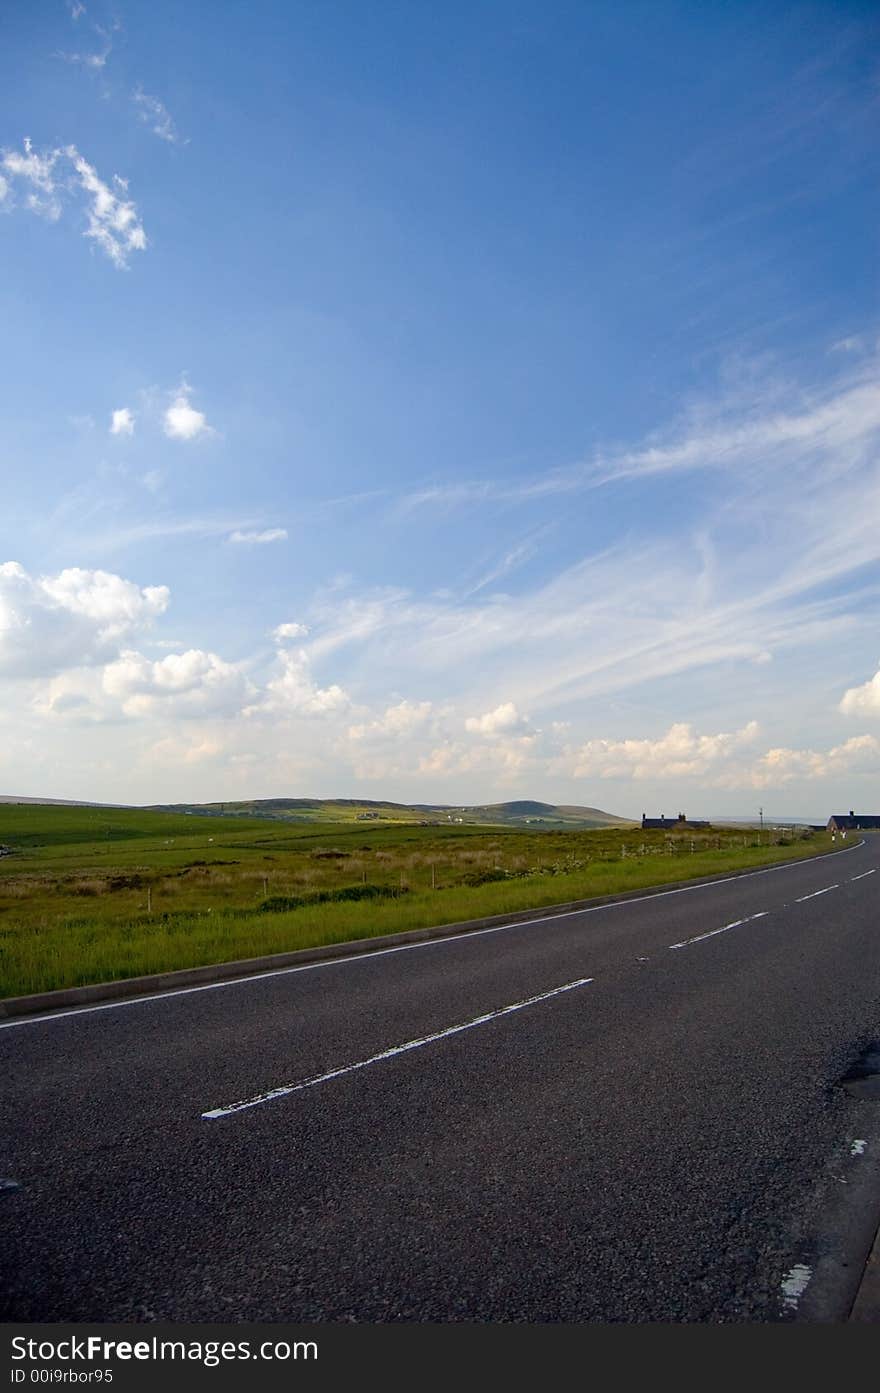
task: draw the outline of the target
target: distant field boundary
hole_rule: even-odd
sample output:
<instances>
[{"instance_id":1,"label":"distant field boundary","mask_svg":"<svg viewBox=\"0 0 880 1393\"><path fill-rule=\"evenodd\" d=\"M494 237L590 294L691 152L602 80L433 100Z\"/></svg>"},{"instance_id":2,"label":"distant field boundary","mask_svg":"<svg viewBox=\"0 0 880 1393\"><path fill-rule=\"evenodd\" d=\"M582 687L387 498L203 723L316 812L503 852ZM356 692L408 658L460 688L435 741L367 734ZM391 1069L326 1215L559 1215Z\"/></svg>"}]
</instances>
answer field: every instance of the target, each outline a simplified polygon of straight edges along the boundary
<instances>
[{"instance_id":1,"label":"distant field boundary","mask_svg":"<svg viewBox=\"0 0 880 1393\"><path fill-rule=\"evenodd\" d=\"M43 1013L59 1012L102 1003L109 1005L133 998L143 998L220 985L336 959L345 959L486 930L547 921L582 911L699 888L703 886L784 869L852 851L865 844L864 840L850 845L760 866L726 870L709 875L510 913L310 947L253 958L230 961L0 999L0 1017L11 1021Z\"/></svg>"}]
</instances>

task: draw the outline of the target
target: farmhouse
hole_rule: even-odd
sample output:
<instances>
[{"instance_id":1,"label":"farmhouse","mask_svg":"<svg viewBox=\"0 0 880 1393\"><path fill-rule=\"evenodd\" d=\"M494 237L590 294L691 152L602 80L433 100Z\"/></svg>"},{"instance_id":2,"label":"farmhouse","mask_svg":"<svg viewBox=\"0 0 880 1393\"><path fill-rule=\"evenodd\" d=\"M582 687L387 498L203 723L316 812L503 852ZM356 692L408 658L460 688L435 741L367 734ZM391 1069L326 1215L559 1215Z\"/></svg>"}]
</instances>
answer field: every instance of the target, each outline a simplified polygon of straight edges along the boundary
<instances>
[{"instance_id":1,"label":"farmhouse","mask_svg":"<svg viewBox=\"0 0 880 1393\"><path fill-rule=\"evenodd\" d=\"M684 813L680 812L676 818L667 818L661 814L660 818L649 818L643 813L641 825L643 830L655 829L666 830L685 830L710 828L711 824L707 821L700 821L688 820Z\"/></svg>"},{"instance_id":2,"label":"farmhouse","mask_svg":"<svg viewBox=\"0 0 880 1393\"><path fill-rule=\"evenodd\" d=\"M839 814L830 816L826 831L861 830L880 829L880 815L855 814L851 809L848 815Z\"/></svg>"}]
</instances>

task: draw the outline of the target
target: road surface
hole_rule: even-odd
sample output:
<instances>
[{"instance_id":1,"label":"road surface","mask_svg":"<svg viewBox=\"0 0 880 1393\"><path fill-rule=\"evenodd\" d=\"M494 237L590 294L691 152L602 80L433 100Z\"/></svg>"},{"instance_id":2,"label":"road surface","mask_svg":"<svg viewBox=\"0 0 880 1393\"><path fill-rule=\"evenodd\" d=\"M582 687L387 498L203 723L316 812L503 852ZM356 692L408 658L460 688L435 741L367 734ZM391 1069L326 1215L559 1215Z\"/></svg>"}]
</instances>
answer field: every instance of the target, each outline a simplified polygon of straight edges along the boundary
<instances>
[{"instance_id":1,"label":"road surface","mask_svg":"<svg viewBox=\"0 0 880 1393\"><path fill-rule=\"evenodd\" d=\"M0 1168L0 1284L3 1319L25 1321L769 1321L794 1318L828 1229L828 1201L877 1149L861 1105L835 1085L847 1066L880 1032L880 837L820 859L600 908L220 985L0 1025L4 1113Z\"/></svg>"}]
</instances>

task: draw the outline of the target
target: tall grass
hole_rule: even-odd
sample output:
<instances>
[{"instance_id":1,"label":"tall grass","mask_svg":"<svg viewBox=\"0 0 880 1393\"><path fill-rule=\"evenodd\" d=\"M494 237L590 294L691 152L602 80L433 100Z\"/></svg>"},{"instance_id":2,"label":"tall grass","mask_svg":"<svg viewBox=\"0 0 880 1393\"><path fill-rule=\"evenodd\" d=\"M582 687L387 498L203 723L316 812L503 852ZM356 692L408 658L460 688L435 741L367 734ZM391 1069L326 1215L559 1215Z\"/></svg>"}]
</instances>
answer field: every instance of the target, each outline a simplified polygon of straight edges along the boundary
<instances>
[{"instance_id":1,"label":"tall grass","mask_svg":"<svg viewBox=\"0 0 880 1393\"><path fill-rule=\"evenodd\" d=\"M62 897L67 912L52 918L45 913L23 920L6 911L0 930L0 995L9 996L280 952L532 909L573 900L618 893L816 854L831 847L825 836L776 845L754 845L741 833L722 838L722 848L706 846L671 853L663 842L652 851L629 835L629 855L590 860L583 856L583 844L569 844L567 858L519 868L520 874L493 871L505 843L474 861L474 847L458 867L459 882L432 891L423 879L431 864L421 863L409 851L392 864L384 899L348 902L332 899L318 902L323 892L307 891L312 900L295 909L266 912L249 876L248 908L238 906L215 885L214 903L181 910L172 896L164 907L158 892L153 913L145 912L143 887L119 892L139 897L138 911L104 917L93 911L101 896ZM461 883L477 864L490 876L481 884ZM544 851L549 833L530 838ZM407 890L406 884L418 871L420 883ZM627 843L618 835L617 852ZM560 834L567 838L599 834ZM522 852L511 860L530 860ZM277 887L270 886L270 902Z\"/></svg>"}]
</instances>

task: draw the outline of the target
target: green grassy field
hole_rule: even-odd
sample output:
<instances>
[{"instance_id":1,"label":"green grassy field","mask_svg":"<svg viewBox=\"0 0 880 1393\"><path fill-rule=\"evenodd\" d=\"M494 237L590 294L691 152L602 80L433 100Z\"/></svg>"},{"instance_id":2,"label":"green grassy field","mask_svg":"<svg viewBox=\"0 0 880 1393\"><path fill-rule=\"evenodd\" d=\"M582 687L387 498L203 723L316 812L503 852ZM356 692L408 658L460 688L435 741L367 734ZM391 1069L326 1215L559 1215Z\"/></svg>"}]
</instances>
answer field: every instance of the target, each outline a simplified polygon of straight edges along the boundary
<instances>
[{"instance_id":1,"label":"green grassy field","mask_svg":"<svg viewBox=\"0 0 880 1393\"><path fill-rule=\"evenodd\" d=\"M636 827L573 831L528 831L461 825L298 824L133 810L0 804L0 995L7 996L360 938L626 891L830 850L826 835L725 828L689 833L643 832Z\"/></svg>"}]
</instances>

